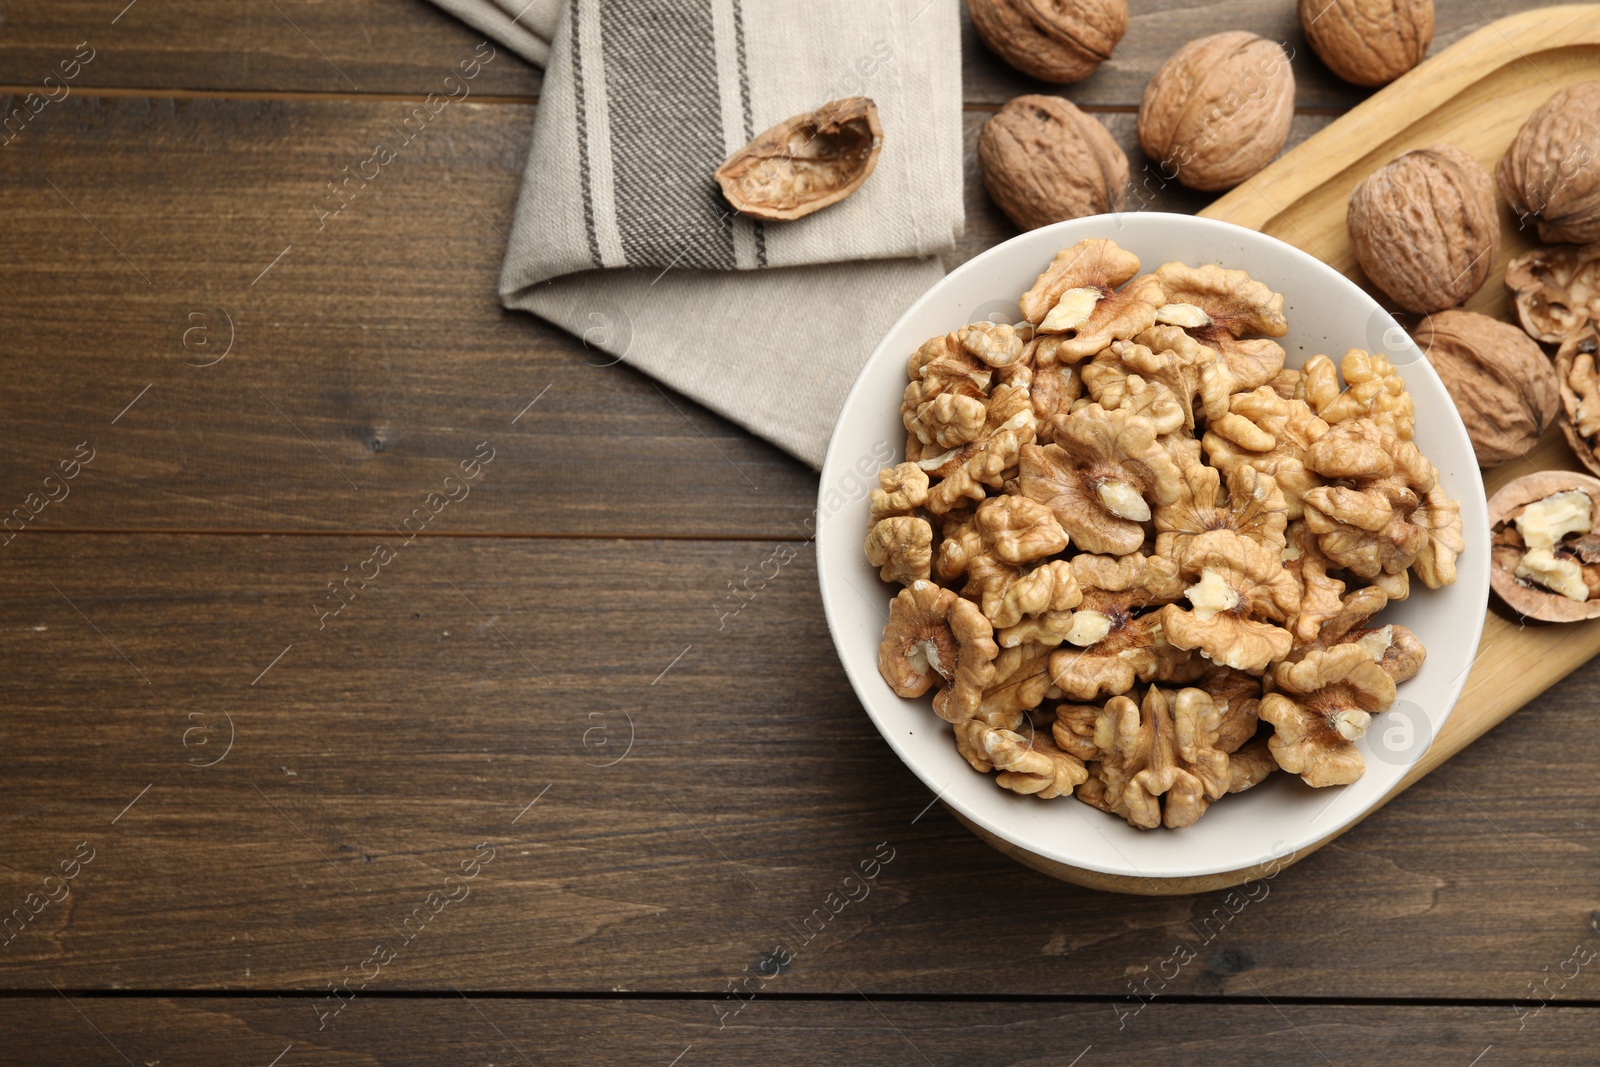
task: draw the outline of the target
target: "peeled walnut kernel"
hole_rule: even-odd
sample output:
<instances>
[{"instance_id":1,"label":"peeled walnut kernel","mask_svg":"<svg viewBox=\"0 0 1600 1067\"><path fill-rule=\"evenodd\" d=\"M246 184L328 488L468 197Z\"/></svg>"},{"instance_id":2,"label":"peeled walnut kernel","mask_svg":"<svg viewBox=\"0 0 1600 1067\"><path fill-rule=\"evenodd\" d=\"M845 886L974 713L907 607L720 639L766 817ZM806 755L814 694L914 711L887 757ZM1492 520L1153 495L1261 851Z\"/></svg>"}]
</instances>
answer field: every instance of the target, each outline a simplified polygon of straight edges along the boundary
<instances>
[{"instance_id":1,"label":"peeled walnut kernel","mask_svg":"<svg viewBox=\"0 0 1600 1067\"><path fill-rule=\"evenodd\" d=\"M893 516L880 520L873 526L865 543L865 551L869 562L880 568L880 577L886 581L898 581L908 585L918 580L926 580L930 573L932 533L930 524L924 519L907 516Z\"/></svg>"},{"instance_id":2,"label":"peeled walnut kernel","mask_svg":"<svg viewBox=\"0 0 1600 1067\"><path fill-rule=\"evenodd\" d=\"M1037 366L1071 363L1096 356L1116 340L1126 340L1153 325L1155 310L1164 296L1160 283L1151 275L1137 277L1139 258L1106 239L1087 239L1058 253L1020 300L1020 309L1041 335L1034 355Z\"/></svg>"},{"instance_id":3,"label":"peeled walnut kernel","mask_svg":"<svg viewBox=\"0 0 1600 1067\"><path fill-rule=\"evenodd\" d=\"M1311 47L1335 75L1358 86L1374 87L1386 84L1418 65L1426 54L1434 32L1434 0L1298 0L1299 19Z\"/></svg>"},{"instance_id":4,"label":"peeled walnut kernel","mask_svg":"<svg viewBox=\"0 0 1600 1067\"><path fill-rule=\"evenodd\" d=\"M1294 80L1287 56L1278 44L1246 31L1227 31L1191 41L1166 61L1144 91L1138 117L1139 140L1147 155L1182 184L1205 192L1230 188L1258 172L1277 155L1286 140L1293 114Z\"/></svg>"},{"instance_id":5,"label":"peeled walnut kernel","mask_svg":"<svg viewBox=\"0 0 1600 1067\"><path fill-rule=\"evenodd\" d=\"M786 221L801 218L846 198L862 186L874 169L882 147L883 133L875 103L864 97L852 97L828 102L816 110L781 121L728 158L713 174L730 204L742 214L769 221Z\"/></svg>"},{"instance_id":6,"label":"peeled walnut kernel","mask_svg":"<svg viewBox=\"0 0 1600 1067\"><path fill-rule=\"evenodd\" d=\"M1230 611L1237 607L1240 601L1239 595L1217 571L1205 567L1202 571L1200 581L1186 588L1186 595L1197 619L1206 620L1221 612Z\"/></svg>"},{"instance_id":7,"label":"peeled walnut kernel","mask_svg":"<svg viewBox=\"0 0 1600 1067\"><path fill-rule=\"evenodd\" d=\"M1364 759L1352 743L1366 734L1373 714L1390 709L1396 697L1395 683L1363 647L1351 642L1309 652L1299 661L1279 663L1273 670L1274 691L1261 698L1259 717L1275 726L1268 745L1279 766L1317 788L1356 782L1364 771Z\"/></svg>"},{"instance_id":8,"label":"peeled walnut kernel","mask_svg":"<svg viewBox=\"0 0 1600 1067\"><path fill-rule=\"evenodd\" d=\"M1179 471L1157 440L1153 425L1142 417L1091 405L1068 416L1056 416L1055 445L1025 447L1020 454L1020 492L1050 509L1076 545L1087 551L1126 554L1137 550L1146 537L1141 522L1150 517L1147 499L1160 505L1172 503L1180 489Z\"/></svg>"},{"instance_id":9,"label":"peeled walnut kernel","mask_svg":"<svg viewBox=\"0 0 1600 1067\"><path fill-rule=\"evenodd\" d=\"M1560 410L1560 383L1554 368L1539 346L1521 329L1477 313L1463 310L1448 310L1424 318L1412 336L1441 378L1465 424L1480 467L1488 469L1528 453Z\"/></svg>"},{"instance_id":10,"label":"peeled walnut kernel","mask_svg":"<svg viewBox=\"0 0 1600 1067\"><path fill-rule=\"evenodd\" d=\"M1416 633L1373 617L1418 582L1432 589L1452 583L1464 544L1461 510L1414 439L1415 408L1401 373L1384 355L1351 349L1339 363L1319 355L1294 372L1283 369L1284 298L1236 270L1169 263L1141 276L1139 259L1108 240L1090 239L1060 253L1019 301L1023 323L975 322L929 340L908 358L901 416L908 433L905 462L883 469L868 502L866 557L885 581L900 583L878 653L881 674L904 697L933 692L932 712L951 725L959 755L1006 790L1044 800L1071 796L1144 828L1189 826L1213 801L1284 769L1317 786L1353 782L1363 771L1355 743L1427 657ZM1495 562L1521 593L1575 617L1600 602L1600 541L1587 495L1554 490L1523 500L1496 532ZM1424 336L1436 361L1458 340L1484 379L1519 387L1534 373L1484 341L1472 315L1436 315ZM1556 361L1575 425L1600 444L1600 336L1564 346ZM1518 414L1494 396L1482 401L1508 427Z\"/></svg>"},{"instance_id":11,"label":"peeled walnut kernel","mask_svg":"<svg viewBox=\"0 0 1600 1067\"><path fill-rule=\"evenodd\" d=\"M1527 505L1515 520L1515 525L1525 544L1532 549L1550 549L1569 533L1589 533L1593 528L1593 502L1582 490L1570 490L1556 493Z\"/></svg>"},{"instance_id":12,"label":"peeled walnut kernel","mask_svg":"<svg viewBox=\"0 0 1600 1067\"><path fill-rule=\"evenodd\" d=\"M992 51L1021 72L1047 82L1068 83L1086 78L1102 62L1109 59L1128 26L1127 0L968 0L968 10L978 35Z\"/></svg>"},{"instance_id":13,"label":"peeled walnut kernel","mask_svg":"<svg viewBox=\"0 0 1600 1067\"><path fill-rule=\"evenodd\" d=\"M1557 558L1551 548L1530 548L1518 563L1513 573L1515 577L1530 580L1573 601L1585 602L1589 597L1581 566L1577 560L1570 558Z\"/></svg>"},{"instance_id":14,"label":"peeled walnut kernel","mask_svg":"<svg viewBox=\"0 0 1600 1067\"><path fill-rule=\"evenodd\" d=\"M1496 174L1501 191L1520 221L1533 220L1543 242L1583 243L1600 241L1600 168L1595 161L1600 152L1600 81L1591 81L1563 88L1531 114L1500 161Z\"/></svg>"},{"instance_id":15,"label":"peeled walnut kernel","mask_svg":"<svg viewBox=\"0 0 1600 1067\"><path fill-rule=\"evenodd\" d=\"M891 602L891 622L885 629L879 660L880 673L899 696L918 697L938 683L951 677L960 652L958 644L948 625L949 614L957 599L956 594L926 581L916 581Z\"/></svg>"},{"instance_id":16,"label":"peeled walnut kernel","mask_svg":"<svg viewBox=\"0 0 1600 1067\"><path fill-rule=\"evenodd\" d=\"M1060 750L1046 734L1035 732L1030 736L1024 736L1008 729L997 729L974 719L959 724L956 729L958 752L976 770L986 773L999 769L998 784L1017 793L1048 799L1070 795L1075 787L1088 777L1081 760Z\"/></svg>"},{"instance_id":17,"label":"peeled walnut kernel","mask_svg":"<svg viewBox=\"0 0 1600 1067\"><path fill-rule=\"evenodd\" d=\"M1268 383L1283 370L1285 351L1272 338L1284 336L1288 328L1283 312L1283 296L1242 271L1227 269L1210 264L1194 267L1179 263L1165 263L1154 272L1171 302L1157 311L1157 322L1179 326L1190 337L1216 353L1217 362L1230 373L1234 390L1246 391Z\"/></svg>"},{"instance_id":18,"label":"peeled walnut kernel","mask_svg":"<svg viewBox=\"0 0 1600 1067\"><path fill-rule=\"evenodd\" d=\"M1016 98L985 122L978 140L978 157L986 190L1003 212L1021 229L1028 230L1066 219L1123 210L1130 176L1127 157L1100 121L1057 96L1029 95Z\"/></svg>"},{"instance_id":19,"label":"peeled walnut kernel","mask_svg":"<svg viewBox=\"0 0 1600 1067\"><path fill-rule=\"evenodd\" d=\"M1178 648L1196 650L1215 663L1258 673L1289 653L1293 636L1279 625L1298 607L1299 583L1282 565L1280 553L1229 529L1202 534L1191 549L1186 566L1199 571L1200 581L1185 590L1193 610L1186 611L1176 603L1162 608L1159 620L1168 640Z\"/></svg>"},{"instance_id":20,"label":"peeled walnut kernel","mask_svg":"<svg viewBox=\"0 0 1600 1067\"><path fill-rule=\"evenodd\" d=\"M1098 761L1094 766L1098 788L1090 793L1090 802L1144 830L1161 825L1174 828L1192 825L1213 801L1228 793L1230 782L1228 754L1216 748L1222 719L1210 695L1198 689L1185 689L1170 696L1152 685L1139 705L1127 697L1114 697L1095 718L1092 739Z\"/></svg>"},{"instance_id":21,"label":"peeled walnut kernel","mask_svg":"<svg viewBox=\"0 0 1600 1067\"><path fill-rule=\"evenodd\" d=\"M1499 241L1499 222L1492 180L1474 158L1453 145L1441 144L1408 152L1370 174L1353 189L1348 202L1347 226L1357 259L1370 280L1404 310L1425 315L1460 305L1481 287L1493 265Z\"/></svg>"}]
</instances>

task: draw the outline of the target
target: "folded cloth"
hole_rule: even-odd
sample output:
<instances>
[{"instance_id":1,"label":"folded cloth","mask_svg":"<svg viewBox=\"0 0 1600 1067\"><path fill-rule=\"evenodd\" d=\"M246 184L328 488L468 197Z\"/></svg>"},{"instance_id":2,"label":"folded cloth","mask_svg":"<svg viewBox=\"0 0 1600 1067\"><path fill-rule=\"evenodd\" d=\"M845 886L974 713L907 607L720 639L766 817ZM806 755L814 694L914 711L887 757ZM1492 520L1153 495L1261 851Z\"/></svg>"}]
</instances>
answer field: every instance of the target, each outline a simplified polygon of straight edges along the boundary
<instances>
[{"instance_id":1,"label":"folded cloth","mask_svg":"<svg viewBox=\"0 0 1600 1067\"><path fill-rule=\"evenodd\" d=\"M561 0L434 0L435 4L481 32L493 38L533 65L544 67L549 59L549 44L564 6Z\"/></svg>"},{"instance_id":2,"label":"folded cloth","mask_svg":"<svg viewBox=\"0 0 1600 1067\"><path fill-rule=\"evenodd\" d=\"M952 246L963 224L958 0L863 3L858 0L566 0L434 0L546 70L528 160L500 284L504 304L543 316L817 466L844 396L873 346L905 308L943 273L934 256ZM733 213L711 175L722 159L773 124L835 98L868 95L879 108L885 139L876 171L853 196L810 217L768 224Z\"/></svg>"}]
</instances>

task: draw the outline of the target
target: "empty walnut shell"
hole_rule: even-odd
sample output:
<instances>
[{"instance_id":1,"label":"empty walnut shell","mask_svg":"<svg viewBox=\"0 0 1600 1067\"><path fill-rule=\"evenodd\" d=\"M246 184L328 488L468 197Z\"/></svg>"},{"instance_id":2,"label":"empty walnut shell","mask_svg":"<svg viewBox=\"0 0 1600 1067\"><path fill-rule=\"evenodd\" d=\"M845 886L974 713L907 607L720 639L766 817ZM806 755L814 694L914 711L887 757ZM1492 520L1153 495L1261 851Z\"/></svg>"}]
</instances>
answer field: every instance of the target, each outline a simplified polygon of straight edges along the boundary
<instances>
[{"instance_id":1,"label":"empty walnut shell","mask_svg":"<svg viewBox=\"0 0 1600 1067\"><path fill-rule=\"evenodd\" d=\"M1370 174L1353 189L1348 203L1347 226L1356 255L1369 279L1403 309L1422 315L1458 306L1481 287L1494 263L1499 240L1499 223L1492 181L1475 159L1453 145L1441 144L1408 152Z\"/></svg>"},{"instance_id":2,"label":"empty walnut shell","mask_svg":"<svg viewBox=\"0 0 1600 1067\"><path fill-rule=\"evenodd\" d=\"M1196 190L1215 191L1228 188L1257 173L1278 154L1288 135L1294 107L1294 80L1287 56L1278 44L1246 31L1229 31L1191 41L1166 61L1144 91L1138 117L1138 132L1143 149L1167 175Z\"/></svg>"},{"instance_id":3,"label":"empty walnut shell","mask_svg":"<svg viewBox=\"0 0 1600 1067\"><path fill-rule=\"evenodd\" d=\"M1527 505L1561 492L1579 490L1585 492L1595 504L1600 504L1600 479L1570 471L1551 471L1526 475L1503 486L1488 500L1488 516L1491 529L1491 586L1506 604L1523 616L1553 622L1571 622L1600 617L1600 597L1577 602L1514 574L1526 550L1517 534L1514 519ZM1585 536L1583 547L1584 556L1600 550L1600 544L1591 545Z\"/></svg>"},{"instance_id":4,"label":"empty walnut shell","mask_svg":"<svg viewBox=\"0 0 1600 1067\"><path fill-rule=\"evenodd\" d=\"M883 134L874 102L863 96L832 101L812 112L792 117L774 126L728 158L714 173L728 202L740 213L764 220L779 221L798 219L844 199L862 186L875 167L881 148Z\"/></svg>"},{"instance_id":5,"label":"empty walnut shell","mask_svg":"<svg viewBox=\"0 0 1600 1067\"><path fill-rule=\"evenodd\" d=\"M1593 323L1600 323L1600 243L1580 247L1566 246L1536 247L1512 259L1507 265L1505 284L1512 291L1520 322L1531 337L1548 343L1560 344L1583 333Z\"/></svg>"},{"instance_id":6,"label":"empty walnut shell","mask_svg":"<svg viewBox=\"0 0 1600 1067\"><path fill-rule=\"evenodd\" d=\"M1600 475L1600 334L1591 326L1587 331L1564 342L1556 355L1554 367L1557 375L1563 411L1562 430L1570 446L1581 462L1593 472Z\"/></svg>"},{"instance_id":7,"label":"empty walnut shell","mask_svg":"<svg viewBox=\"0 0 1600 1067\"><path fill-rule=\"evenodd\" d=\"M1337 77L1367 88L1386 84L1413 68L1424 58L1434 33L1434 0L1299 0L1298 9L1300 21L1310 46Z\"/></svg>"},{"instance_id":8,"label":"empty walnut shell","mask_svg":"<svg viewBox=\"0 0 1600 1067\"><path fill-rule=\"evenodd\" d=\"M978 156L986 190L1005 214L1021 229L1028 230L1063 220L1123 209L1130 175L1126 155L1099 121L1058 96L1029 95L1014 99L983 124L978 143Z\"/></svg>"},{"instance_id":9,"label":"empty walnut shell","mask_svg":"<svg viewBox=\"0 0 1600 1067\"><path fill-rule=\"evenodd\" d=\"M1520 220L1534 220L1542 241L1584 243L1600 241L1600 167L1594 163L1600 152L1600 127L1595 120L1600 111L1600 81L1591 81L1562 89L1531 114L1500 161L1496 174L1502 192Z\"/></svg>"},{"instance_id":10,"label":"empty walnut shell","mask_svg":"<svg viewBox=\"0 0 1600 1067\"><path fill-rule=\"evenodd\" d=\"M1412 336L1440 376L1464 421L1480 467L1487 469L1528 453L1560 409L1560 384L1553 366L1537 343L1518 327L1466 310L1447 310L1424 318Z\"/></svg>"},{"instance_id":11,"label":"empty walnut shell","mask_svg":"<svg viewBox=\"0 0 1600 1067\"><path fill-rule=\"evenodd\" d=\"M989 48L1015 69L1041 80L1059 84L1078 81L1090 75L1100 63L1108 59L1128 28L1128 0L968 0L968 8L975 30Z\"/></svg>"}]
</instances>

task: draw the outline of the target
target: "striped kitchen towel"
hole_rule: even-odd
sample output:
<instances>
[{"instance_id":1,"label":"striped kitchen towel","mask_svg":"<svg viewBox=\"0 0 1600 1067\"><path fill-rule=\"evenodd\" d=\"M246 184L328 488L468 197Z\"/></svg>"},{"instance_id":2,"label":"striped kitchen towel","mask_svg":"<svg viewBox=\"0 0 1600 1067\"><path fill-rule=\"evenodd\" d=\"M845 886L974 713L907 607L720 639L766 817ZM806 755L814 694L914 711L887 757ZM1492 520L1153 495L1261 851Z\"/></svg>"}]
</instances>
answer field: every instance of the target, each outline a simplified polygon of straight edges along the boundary
<instances>
[{"instance_id":1,"label":"striped kitchen towel","mask_svg":"<svg viewBox=\"0 0 1600 1067\"><path fill-rule=\"evenodd\" d=\"M525 174L499 288L505 306L531 311L640 369L816 466L820 462L839 407L868 353L906 307L943 274L936 255L951 248L963 225L958 0L433 0L546 70ZM711 175L723 158L778 121L852 94L871 97L878 105L885 138L875 173L855 195L804 220L763 223L732 212Z\"/></svg>"}]
</instances>

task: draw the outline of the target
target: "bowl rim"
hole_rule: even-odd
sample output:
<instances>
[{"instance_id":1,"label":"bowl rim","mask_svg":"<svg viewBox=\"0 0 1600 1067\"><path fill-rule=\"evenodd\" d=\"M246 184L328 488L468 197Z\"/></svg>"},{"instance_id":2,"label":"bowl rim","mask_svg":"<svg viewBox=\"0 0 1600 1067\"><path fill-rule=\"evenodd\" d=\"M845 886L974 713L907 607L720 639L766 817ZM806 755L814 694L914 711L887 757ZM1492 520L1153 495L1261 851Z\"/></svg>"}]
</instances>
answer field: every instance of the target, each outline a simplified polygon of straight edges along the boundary
<instances>
[{"instance_id":1,"label":"bowl rim","mask_svg":"<svg viewBox=\"0 0 1600 1067\"><path fill-rule=\"evenodd\" d=\"M995 245L952 270L917 298L884 334L865 361L845 397L820 470L814 535L820 594L831 640L858 702L900 761L931 791L965 819L1023 851L1063 865L1097 873L1157 881L1230 873L1287 859L1331 840L1382 806L1429 751L1453 713L1471 671L1473 659L1443 687L1443 711L1427 745L1400 769L1396 787L1313 831L1309 827L1298 839L1274 842L1269 853L1243 861L1232 858L1198 864L1179 873L1147 874L1125 860L1125 865L1044 851L1017 831L948 795L950 782L941 786L882 718L848 657L843 654L839 609L830 590L828 552L823 551L844 513L835 516L825 502L844 447L839 427L867 384L870 369L886 358L885 345L909 321L960 281L980 273L1021 243L1043 242L1041 236L1065 231L1080 232L1097 220L1121 230L1121 220L1129 217L1186 226L1273 243L1325 283L1352 294L1407 338L1411 336L1369 292L1317 256L1267 233L1225 221L1174 212L1143 211L1112 213L1067 220L1020 233ZM1471 641L1465 644L1476 653L1488 611L1488 555L1486 550L1472 554L1470 561L1485 592L1483 608L1469 625ZM1431 377L1444 393L1443 382L1424 356L1404 369ZM1471 464L1481 513L1487 514L1487 495L1475 461ZM1448 409L1462 445L1470 451L1470 439L1452 403ZM1490 532L1486 529L1464 531L1469 538L1486 547ZM1056 245L1059 250L1086 238L1080 236Z\"/></svg>"}]
</instances>

